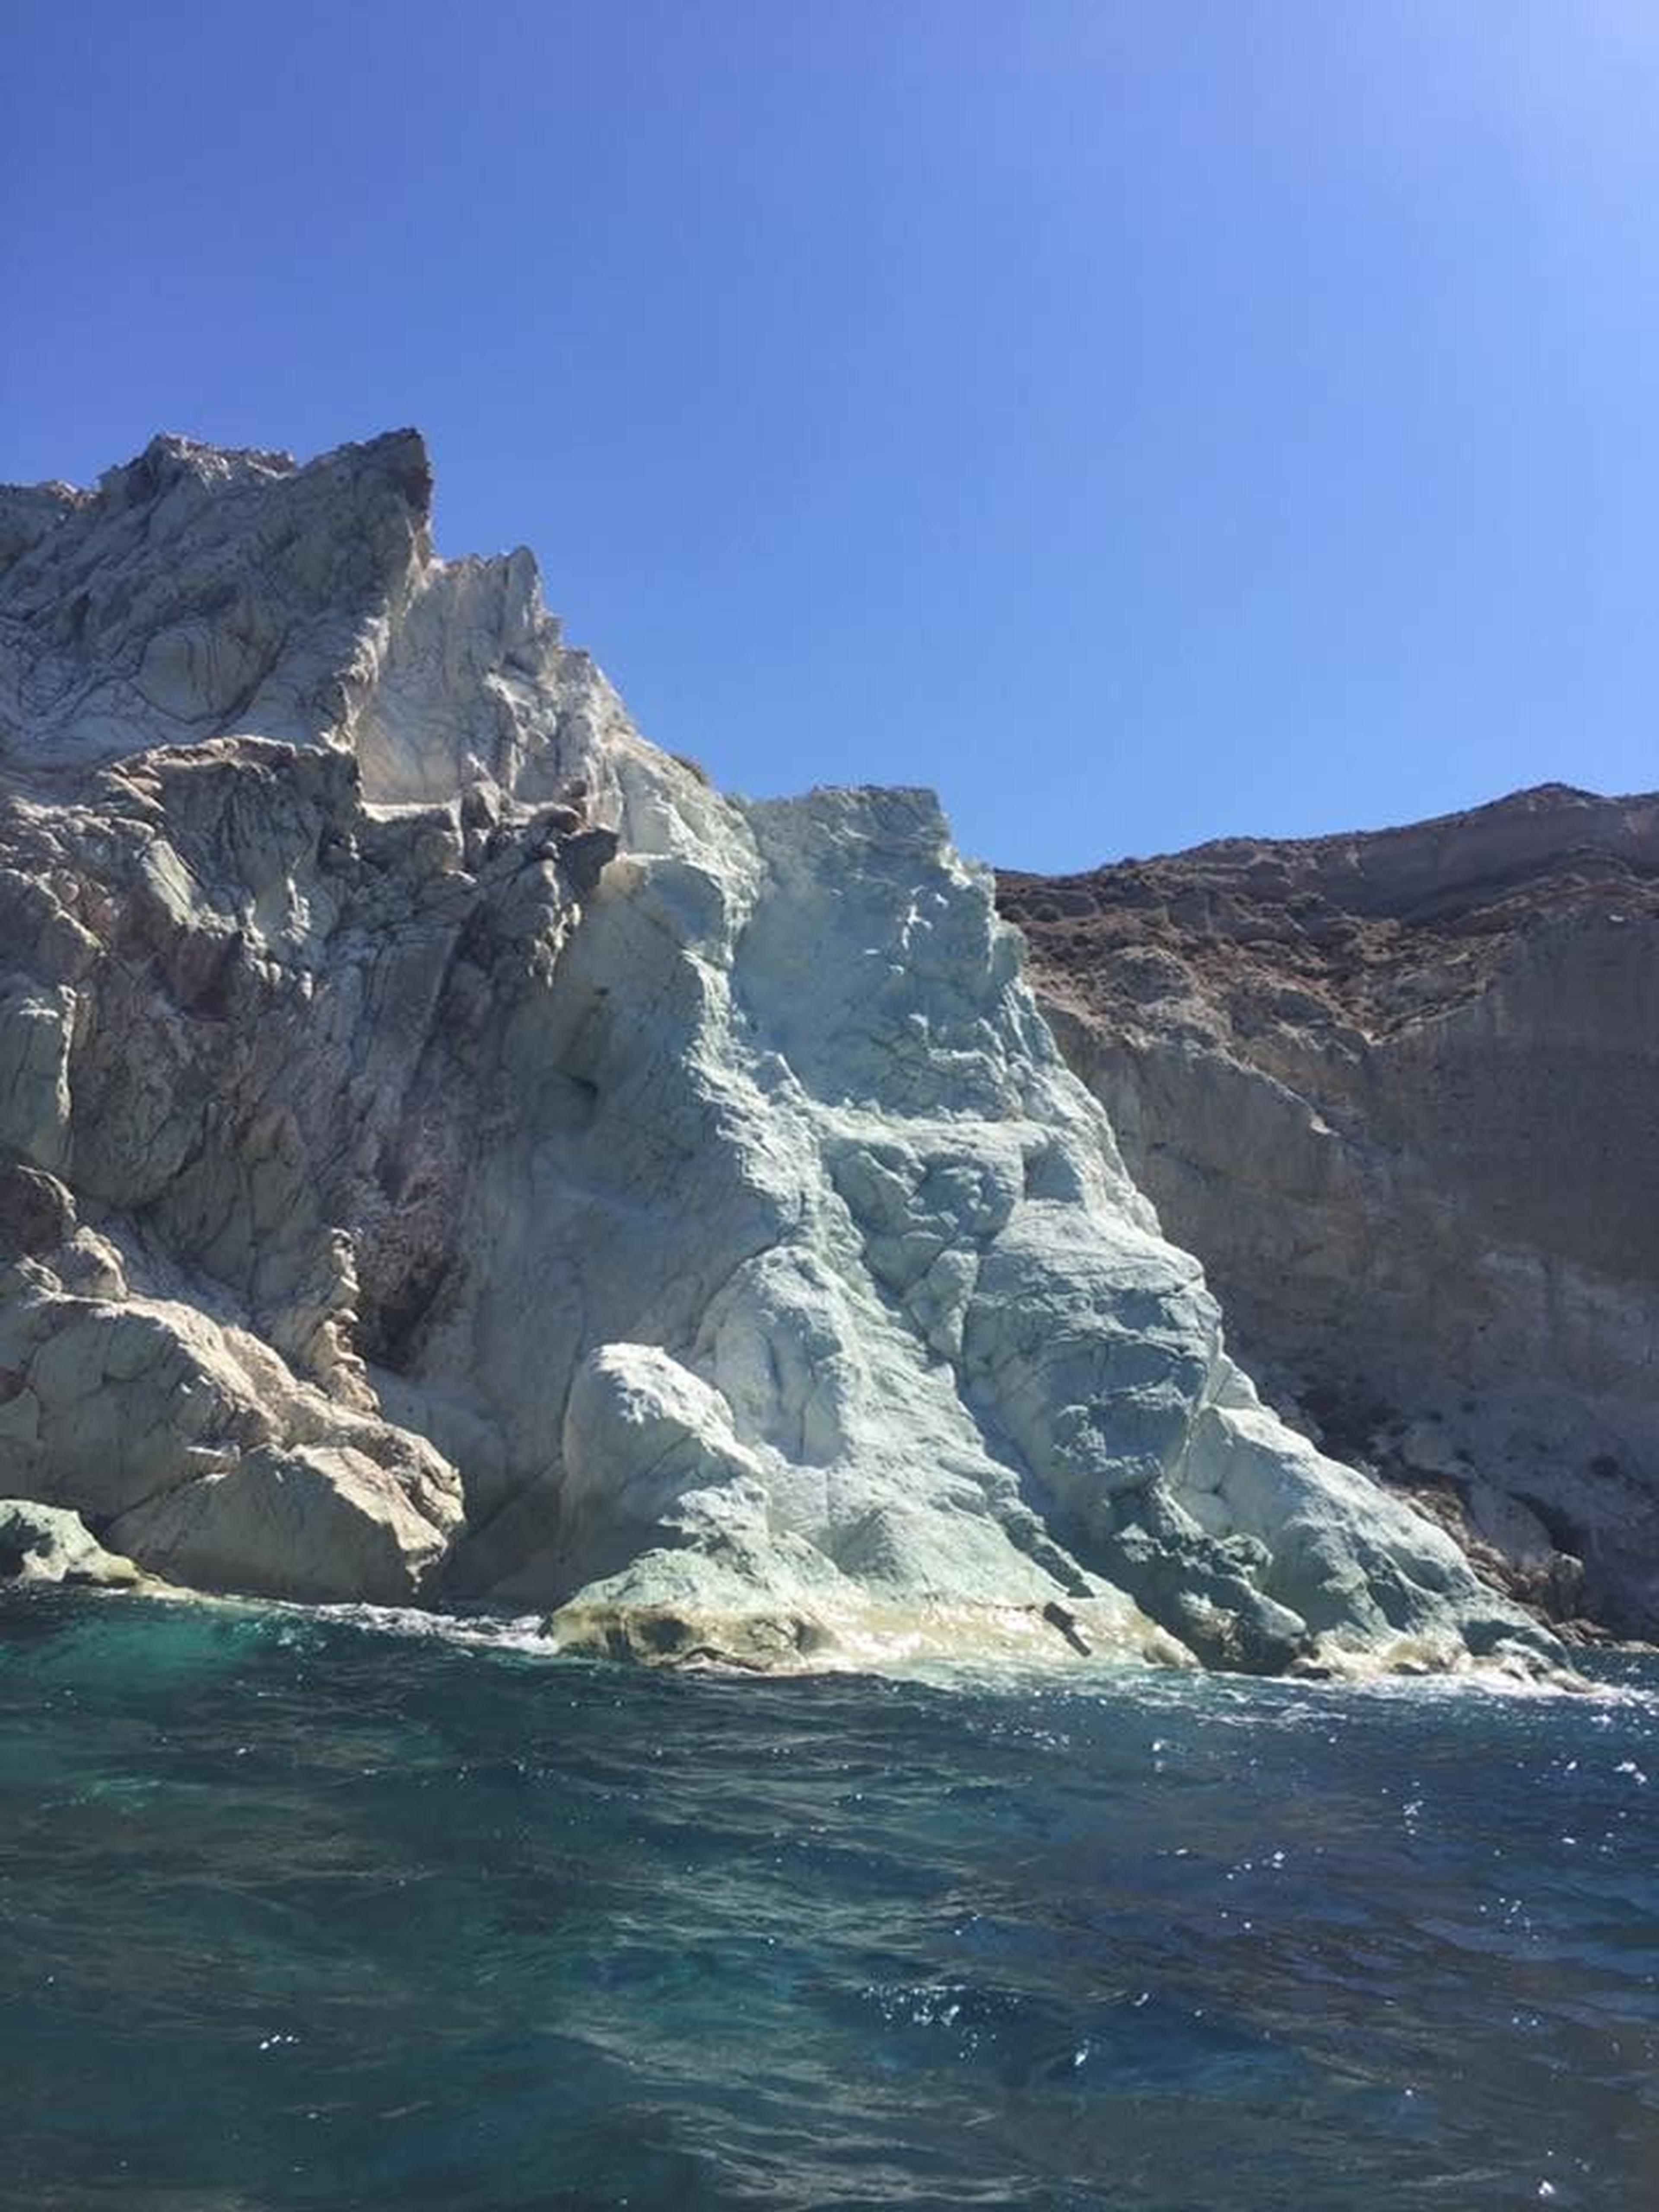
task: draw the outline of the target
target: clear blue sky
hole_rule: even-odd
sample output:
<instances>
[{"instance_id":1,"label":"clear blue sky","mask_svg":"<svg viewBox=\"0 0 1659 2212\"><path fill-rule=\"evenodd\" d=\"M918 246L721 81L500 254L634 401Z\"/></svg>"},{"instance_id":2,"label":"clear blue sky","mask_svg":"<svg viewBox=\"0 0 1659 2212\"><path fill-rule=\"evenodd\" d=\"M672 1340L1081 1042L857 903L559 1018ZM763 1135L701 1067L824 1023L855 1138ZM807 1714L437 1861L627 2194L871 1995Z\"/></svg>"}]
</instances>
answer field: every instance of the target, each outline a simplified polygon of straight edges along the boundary
<instances>
[{"instance_id":1,"label":"clear blue sky","mask_svg":"<svg viewBox=\"0 0 1659 2212\"><path fill-rule=\"evenodd\" d=\"M1646 0L475 0L410 5L13 0L0 78L0 479L90 478L161 428L305 453L410 421L434 446L442 550L535 547L553 605L616 678L646 732L747 792L872 779L938 786L965 848L1017 866L1062 869L1242 830L1290 834L1419 817L1552 777L1615 791L1659 784L1659 12Z\"/></svg>"}]
</instances>

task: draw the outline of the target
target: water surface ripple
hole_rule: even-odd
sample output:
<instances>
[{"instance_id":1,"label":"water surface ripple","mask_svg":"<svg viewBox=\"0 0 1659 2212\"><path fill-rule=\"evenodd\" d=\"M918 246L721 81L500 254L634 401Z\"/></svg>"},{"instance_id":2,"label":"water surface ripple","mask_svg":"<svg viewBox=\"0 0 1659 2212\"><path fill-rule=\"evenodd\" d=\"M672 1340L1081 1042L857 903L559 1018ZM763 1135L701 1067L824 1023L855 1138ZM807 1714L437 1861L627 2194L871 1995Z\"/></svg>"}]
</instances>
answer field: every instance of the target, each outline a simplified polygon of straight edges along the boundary
<instances>
[{"instance_id":1,"label":"water surface ripple","mask_svg":"<svg viewBox=\"0 0 1659 2212\"><path fill-rule=\"evenodd\" d=\"M743 2206L1049 2212L1554 2207L1642 2212L1659 2203L1659 1669L1609 1661L1615 1693L1589 1700L1429 1687L1356 1692L1137 1673L1026 1686L648 1676L289 1613L42 1594L0 1596L0 2076L7 2086L0 2203L195 2212L375 2205L489 2212Z\"/></svg>"}]
</instances>

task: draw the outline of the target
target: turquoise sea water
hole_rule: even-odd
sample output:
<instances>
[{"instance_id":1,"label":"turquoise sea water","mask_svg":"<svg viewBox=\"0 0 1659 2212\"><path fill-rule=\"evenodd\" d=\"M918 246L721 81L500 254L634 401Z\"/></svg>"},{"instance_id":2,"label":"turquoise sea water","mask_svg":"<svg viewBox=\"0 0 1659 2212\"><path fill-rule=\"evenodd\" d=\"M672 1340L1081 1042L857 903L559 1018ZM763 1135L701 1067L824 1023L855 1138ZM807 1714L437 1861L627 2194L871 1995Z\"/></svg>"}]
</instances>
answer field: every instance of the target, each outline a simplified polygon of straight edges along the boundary
<instances>
[{"instance_id":1,"label":"turquoise sea water","mask_svg":"<svg viewBox=\"0 0 1659 2212\"><path fill-rule=\"evenodd\" d=\"M1614 1660L1597 1699L1419 1688L1355 1692L1149 1674L994 1687L823 1678L788 1683L644 1675L292 1613L53 1595L0 1596L0 2202L8 2207L268 2208L1011 2208L1042 2211L1558 2206L1648 2212L1659 2192L1659 1669Z\"/></svg>"}]
</instances>

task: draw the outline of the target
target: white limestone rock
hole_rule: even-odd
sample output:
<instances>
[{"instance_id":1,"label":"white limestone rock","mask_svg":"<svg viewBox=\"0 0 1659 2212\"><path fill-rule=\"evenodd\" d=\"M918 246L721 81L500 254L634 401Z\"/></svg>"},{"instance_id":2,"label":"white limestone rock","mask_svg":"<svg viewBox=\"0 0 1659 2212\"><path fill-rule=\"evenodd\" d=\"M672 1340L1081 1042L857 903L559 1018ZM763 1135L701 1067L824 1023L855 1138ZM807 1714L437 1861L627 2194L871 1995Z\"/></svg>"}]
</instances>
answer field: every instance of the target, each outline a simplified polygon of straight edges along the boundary
<instances>
[{"instance_id":1,"label":"white limestone rock","mask_svg":"<svg viewBox=\"0 0 1659 2212\"><path fill-rule=\"evenodd\" d=\"M0 1579L30 1584L64 1584L122 1589L137 1589L146 1578L132 1561L105 1549L90 1534L76 1514L29 1500L0 1498Z\"/></svg>"},{"instance_id":2,"label":"white limestone rock","mask_svg":"<svg viewBox=\"0 0 1659 2212\"><path fill-rule=\"evenodd\" d=\"M319 1602L356 1601L396 1606L423 1595L460 1517L441 1471L422 1466L412 1438L399 1461L382 1465L359 1443L267 1445L238 1454L231 1466L173 1486L122 1515L112 1526L112 1536L177 1582L193 1587Z\"/></svg>"},{"instance_id":3,"label":"white limestone rock","mask_svg":"<svg viewBox=\"0 0 1659 2212\"><path fill-rule=\"evenodd\" d=\"M368 1597L392 1603L419 1595L461 1521L459 1485L433 1447L301 1383L269 1346L191 1302L135 1296L118 1254L105 1237L76 1224L74 1201L56 1178L15 1164L0 1173L0 1463L8 1486L88 1516L155 1572L187 1586L304 1599Z\"/></svg>"},{"instance_id":4,"label":"white limestone rock","mask_svg":"<svg viewBox=\"0 0 1659 2212\"><path fill-rule=\"evenodd\" d=\"M1277 1668L1326 1643L1491 1634L1492 1605L1437 1533L1376 1498L1266 1414L1230 1359L1197 1264L1164 1243L1095 1102L1066 1069L1020 976L1020 948L927 793L824 790L791 802L730 802L635 735L593 664L562 646L526 556L447 565L432 556L419 441L398 434L310 465L161 441L93 493L0 494L0 920L11 965L0 994L0 1489L86 1510L143 1565L196 1585L309 1598L441 1599L550 1609L562 1643L754 1664L865 1663L896 1653L1135 1656Z\"/></svg>"},{"instance_id":5,"label":"white limestone rock","mask_svg":"<svg viewBox=\"0 0 1659 2212\"><path fill-rule=\"evenodd\" d=\"M603 1346L586 1358L573 1378L563 1424L562 1504L570 1529L627 1525L647 1531L691 1501L705 1501L708 1515L763 1530L767 1493L765 1462L737 1441L720 1395L658 1349L639 1346Z\"/></svg>"}]
</instances>

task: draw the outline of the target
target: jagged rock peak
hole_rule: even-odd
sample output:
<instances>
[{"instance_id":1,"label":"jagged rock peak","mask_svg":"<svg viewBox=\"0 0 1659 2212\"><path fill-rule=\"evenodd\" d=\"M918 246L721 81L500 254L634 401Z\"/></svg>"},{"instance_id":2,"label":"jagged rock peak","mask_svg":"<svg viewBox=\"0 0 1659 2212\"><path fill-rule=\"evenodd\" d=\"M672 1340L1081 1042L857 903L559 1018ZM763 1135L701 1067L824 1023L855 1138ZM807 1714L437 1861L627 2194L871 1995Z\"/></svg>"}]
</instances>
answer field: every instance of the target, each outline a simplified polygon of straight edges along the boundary
<instances>
[{"instance_id":1,"label":"jagged rock peak","mask_svg":"<svg viewBox=\"0 0 1659 2212\"><path fill-rule=\"evenodd\" d=\"M80 489L58 481L36 485L0 485L0 515L15 518L8 534L0 537L0 571L70 520L95 526L136 510L150 511L171 499L173 510L150 520L166 537L179 526L198 496L253 491L300 479L310 489L325 484L345 523L347 506L356 502L366 510L386 493L408 510L413 533L429 524L433 479L426 444L417 429L402 428L336 448L302 465L285 451L216 447L173 433L159 433L134 459L103 471L94 489Z\"/></svg>"},{"instance_id":2,"label":"jagged rock peak","mask_svg":"<svg viewBox=\"0 0 1659 2212\"><path fill-rule=\"evenodd\" d=\"M76 488L57 479L38 486L0 485L0 501L44 496L60 507L82 509L100 504L107 513L148 503L185 483L220 490L297 477L327 477L347 483L381 477L397 488L422 523L429 520L433 481L429 455L423 436L416 428L403 427L332 449L303 464L283 450L218 447L173 432L158 432L135 458L102 471L94 489Z\"/></svg>"},{"instance_id":3,"label":"jagged rock peak","mask_svg":"<svg viewBox=\"0 0 1659 2212\"><path fill-rule=\"evenodd\" d=\"M156 745L244 735L348 750L357 757L371 803L447 802L478 783L532 805L562 797L598 774L601 738L624 724L615 695L586 655L564 647L529 551L444 562L430 542L431 468L420 434L406 429L339 448L301 466L281 453L224 450L164 435L87 494L52 486L0 492L0 769L59 788L78 772Z\"/></svg>"}]
</instances>

